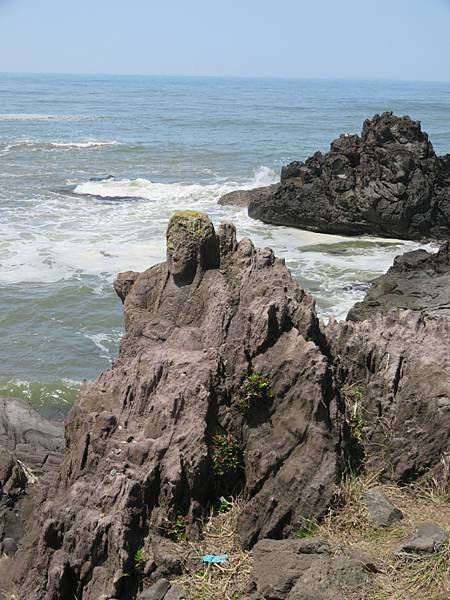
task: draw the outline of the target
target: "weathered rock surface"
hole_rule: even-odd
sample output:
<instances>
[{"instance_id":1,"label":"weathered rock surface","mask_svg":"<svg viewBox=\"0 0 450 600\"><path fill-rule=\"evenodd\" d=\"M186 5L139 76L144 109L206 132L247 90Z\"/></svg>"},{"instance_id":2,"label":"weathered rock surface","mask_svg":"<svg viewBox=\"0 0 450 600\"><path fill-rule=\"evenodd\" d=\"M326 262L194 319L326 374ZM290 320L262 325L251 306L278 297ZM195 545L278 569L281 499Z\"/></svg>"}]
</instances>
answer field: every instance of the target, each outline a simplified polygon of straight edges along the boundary
<instances>
[{"instance_id":1,"label":"weathered rock surface","mask_svg":"<svg viewBox=\"0 0 450 600\"><path fill-rule=\"evenodd\" d=\"M13 452L16 458L26 464L37 476L49 471L53 471L60 462L64 445L62 424L49 422L40 415L25 401L15 398L0 397L0 447Z\"/></svg>"},{"instance_id":2,"label":"weathered rock surface","mask_svg":"<svg viewBox=\"0 0 450 600\"><path fill-rule=\"evenodd\" d=\"M262 540L256 544L252 551L254 559L253 579L256 585L256 597L266 600L333 600L350 597L350 593L360 591L369 584L372 566L360 557L338 555L336 550L328 542L318 538L311 538L302 540Z\"/></svg>"},{"instance_id":3,"label":"weathered rock surface","mask_svg":"<svg viewBox=\"0 0 450 600\"><path fill-rule=\"evenodd\" d=\"M378 527L387 527L400 520L403 518L402 512L390 502L383 492L375 488L366 491L363 497L363 501L367 509L371 521Z\"/></svg>"},{"instance_id":4,"label":"weathered rock surface","mask_svg":"<svg viewBox=\"0 0 450 600\"><path fill-rule=\"evenodd\" d=\"M327 154L318 153L304 162L293 162L282 169L280 185L270 194L251 199L248 210L250 216L268 223L297 227L319 232L349 235L367 234L408 239L448 238L450 234L450 161L448 156L437 157L426 133L422 132L420 124L407 117L398 117L388 112L365 121L361 135L344 135L333 141Z\"/></svg>"},{"instance_id":5,"label":"weathered rock surface","mask_svg":"<svg viewBox=\"0 0 450 600\"><path fill-rule=\"evenodd\" d=\"M257 201L265 198L276 191L280 184L274 184L272 185L266 186L249 190L236 190L223 195L219 200L218 204L227 206L228 205L240 207L247 207L253 201Z\"/></svg>"},{"instance_id":6,"label":"weathered rock surface","mask_svg":"<svg viewBox=\"0 0 450 600\"><path fill-rule=\"evenodd\" d=\"M416 250L397 257L387 273L374 280L363 301L357 303L349 312L346 319L356 321L366 319L377 313L385 314L393 308L418 310L432 316L450 316L450 245L448 241L435 253L430 253L424 250Z\"/></svg>"},{"instance_id":7,"label":"weathered rock surface","mask_svg":"<svg viewBox=\"0 0 450 600\"><path fill-rule=\"evenodd\" d=\"M24 535L31 525L30 517L35 503L43 491L48 489L52 484L61 460L62 450L64 445L62 424L50 423L36 413L28 403L20 399L0 397L0 564L0 599L10 584L11 566L7 559L1 557L13 557Z\"/></svg>"},{"instance_id":8,"label":"weathered rock surface","mask_svg":"<svg viewBox=\"0 0 450 600\"><path fill-rule=\"evenodd\" d=\"M139 274L127 273L117 279L116 288L124 303L126 333L114 368L83 388L66 421L66 452L56 493L34 513L34 526L23 549L17 577L22 583L20 596L31 600L96 599L104 595L125 600L136 596L140 579L135 575L134 557L154 530L164 534L183 518L190 536L197 534L197 521L213 499L242 489L250 500L238 524L244 545L250 546L263 537L282 537L306 517L320 516L333 498L344 446L342 410L311 298L296 286L282 260L276 259L271 250L256 250L249 240L236 241L234 227L223 224L217 234L207 218L190 212L177 214L169 224L167 236L167 261ZM250 374L261 373L270 383L270 394L252 396L251 403L243 403L242 385Z\"/></svg>"},{"instance_id":9,"label":"weathered rock surface","mask_svg":"<svg viewBox=\"0 0 450 600\"><path fill-rule=\"evenodd\" d=\"M439 551L443 549L449 538L448 533L443 528L436 524L431 522L423 523L418 526L412 539L410 540L401 547L404 552L415 553L431 553Z\"/></svg>"},{"instance_id":10,"label":"weathered rock surface","mask_svg":"<svg viewBox=\"0 0 450 600\"><path fill-rule=\"evenodd\" d=\"M355 399L362 422L369 469L383 472L384 476L407 482L416 478L428 469L440 467L441 456L450 452L450 318L431 319L418 312L393 310L386 315L375 315L371 319L360 322L334 322L324 328L336 368L337 378L345 395L356 394Z\"/></svg>"}]
</instances>

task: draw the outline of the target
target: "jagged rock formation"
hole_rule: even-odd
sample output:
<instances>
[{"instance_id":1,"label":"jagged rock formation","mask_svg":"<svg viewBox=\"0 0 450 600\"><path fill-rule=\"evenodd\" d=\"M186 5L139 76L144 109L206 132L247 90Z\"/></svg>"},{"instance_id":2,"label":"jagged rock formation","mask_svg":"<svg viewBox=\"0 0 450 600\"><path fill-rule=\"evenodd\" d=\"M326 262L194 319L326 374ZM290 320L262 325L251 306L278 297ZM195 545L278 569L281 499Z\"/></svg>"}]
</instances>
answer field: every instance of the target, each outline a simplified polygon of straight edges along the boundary
<instances>
[{"instance_id":1,"label":"jagged rock formation","mask_svg":"<svg viewBox=\"0 0 450 600\"><path fill-rule=\"evenodd\" d=\"M363 322L335 322L323 328L329 344L342 393L355 408L358 418L359 434L365 438L367 468L380 473L385 477L404 482L414 480L428 470L439 467L442 456L450 454L450 318L428 318L419 311L403 311L393 310L386 315L376 315Z\"/></svg>"},{"instance_id":2,"label":"jagged rock formation","mask_svg":"<svg viewBox=\"0 0 450 600\"><path fill-rule=\"evenodd\" d=\"M94 382L85 384L66 422L66 452L59 478L59 486L35 512L33 528L21 553L17 578L22 582L21 597L33 600L135 598L139 582L133 557L153 531L163 534L183 523L190 535L197 535L198 519L213 500L223 494L243 491L249 500L239 524L242 541L248 547L263 537L283 537L307 517L319 517L331 502L341 468L344 445L342 408L315 313L313 300L295 284L283 261L275 258L271 250L256 250L247 238L237 243L233 226L224 224L217 233L206 216L188 211L174 215L167 231L167 261L140 273L129 272L119 276L114 287L124 303L126 332L114 367Z\"/></svg>"},{"instance_id":3,"label":"jagged rock formation","mask_svg":"<svg viewBox=\"0 0 450 600\"><path fill-rule=\"evenodd\" d=\"M405 117L398 117L388 112L365 121L361 135L343 135L331 143L330 151L325 154L318 152L304 162L293 162L282 169L280 184L268 193L247 194L249 216L268 223L290 226L321 232L348 235L366 234L407 239L446 238L450 235L450 156L437 157L426 133L422 132L420 123Z\"/></svg>"},{"instance_id":4,"label":"jagged rock formation","mask_svg":"<svg viewBox=\"0 0 450 600\"><path fill-rule=\"evenodd\" d=\"M421 311L426 314L438 317L443 316L450 316L450 245L447 241L436 254L422 250L418 250L406 253L396 258L392 267L383 275L374 280L363 301L356 303L347 316L348 320L357 321L364 320L376 314L385 314L393 308L411 309Z\"/></svg>"}]
</instances>

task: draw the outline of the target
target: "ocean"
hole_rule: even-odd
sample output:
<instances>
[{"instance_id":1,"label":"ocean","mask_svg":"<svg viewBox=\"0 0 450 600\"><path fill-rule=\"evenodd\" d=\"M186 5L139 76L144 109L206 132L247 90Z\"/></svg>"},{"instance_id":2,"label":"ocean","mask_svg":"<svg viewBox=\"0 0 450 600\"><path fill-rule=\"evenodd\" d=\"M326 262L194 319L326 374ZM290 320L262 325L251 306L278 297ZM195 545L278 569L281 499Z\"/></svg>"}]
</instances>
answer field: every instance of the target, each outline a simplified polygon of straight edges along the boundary
<instances>
[{"instance_id":1,"label":"ocean","mask_svg":"<svg viewBox=\"0 0 450 600\"><path fill-rule=\"evenodd\" d=\"M450 152L450 84L379 81L280 80L274 79L33 75L1 74L0 79L0 315L2 342L0 348L0 394L26 397L47 417L62 418L75 398L81 380L94 378L111 365L122 334L122 307L111 286L117 271L144 269L165 258L165 227L173 210L191 208L207 212L216 224L226 219L236 224L239 239L249 235L258 246L269 246L286 261L299 283L316 297L319 316L343 318L350 307L364 295L368 282L388 268L396 255L420 246L413 242L321 235L289 228L269 226L250 219L244 209L217 206L218 197L229 191L277 182L282 164L328 149L330 141L342 132L360 132L364 119L387 110L421 120L438 153Z\"/></svg>"}]
</instances>

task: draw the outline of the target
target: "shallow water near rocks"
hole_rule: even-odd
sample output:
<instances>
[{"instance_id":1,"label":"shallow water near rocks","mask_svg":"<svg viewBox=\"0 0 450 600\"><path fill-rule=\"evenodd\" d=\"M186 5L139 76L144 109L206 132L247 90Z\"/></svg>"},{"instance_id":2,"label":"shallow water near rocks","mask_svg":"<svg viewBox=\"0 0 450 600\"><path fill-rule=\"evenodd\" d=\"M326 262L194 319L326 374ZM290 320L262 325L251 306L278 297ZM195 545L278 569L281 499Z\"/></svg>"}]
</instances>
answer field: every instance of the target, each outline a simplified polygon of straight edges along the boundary
<instances>
[{"instance_id":1,"label":"shallow water near rocks","mask_svg":"<svg viewBox=\"0 0 450 600\"><path fill-rule=\"evenodd\" d=\"M245 210L217 205L219 196L235 189L256 187L277 181L281 165L328 148L331 140L342 132L359 132L364 119L386 109L421 120L438 153L450 152L450 93L446 84L210 78L0 75L2 106L0 117L0 306L2 341L0 352L0 395L24 396L48 416L61 418L70 406L83 378L93 378L108 367L117 350L122 331L122 308L111 286L117 271L142 270L165 258L165 227L172 211L187 208L206 211L216 224L225 219L235 223L239 238L250 236L257 245L272 247L277 255L284 257L299 283L316 296L319 315L344 318L349 308L363 296L369 280L385 271L396 255L419 246L415 243L371 238L346 238L266 225L249 219Z\"/></svg>"}]
</instances>

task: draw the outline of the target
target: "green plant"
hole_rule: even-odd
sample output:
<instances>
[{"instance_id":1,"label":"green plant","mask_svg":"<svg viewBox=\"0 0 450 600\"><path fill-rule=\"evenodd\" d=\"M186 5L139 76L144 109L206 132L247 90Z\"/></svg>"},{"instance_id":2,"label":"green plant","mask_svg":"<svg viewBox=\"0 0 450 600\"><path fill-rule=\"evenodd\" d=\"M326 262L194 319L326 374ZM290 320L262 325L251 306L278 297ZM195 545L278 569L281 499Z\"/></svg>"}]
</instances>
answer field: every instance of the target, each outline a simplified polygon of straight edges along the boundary
<instances>
[{"instance_id":1,"label":"green plant","mask_svg":"<svg viewBox=\"0 0 450 600\"><path fill-rule=\"evenodd\" d=\"M243 410L247 411L255 402L259 402L270 399L272 395L270 388L270 381L261 374L259 373L255 373L248 376L244 381L240 389L240 404Z\"/></svg>"},{"instance_id":2,"label":"green plant","mask_svg":"<svg viewBox=\"0 0 450 600\"><path fill-rule=\"evenodd\" d=\"M304 518L301 524L300 528L294 531L291 537L295 539L302 539L313 536L317 533L319 529L319 525L315 519Z\"/></svg>"},{"instance_id":3,"label":"green plant","mask_svg":"<svg viewBox=\"0 0 450 600\"><path fill-rule=\"evenodd\" d=\"M217 512L220 514L224 514L230 511L233 506L233 504L232 500L229 500L222 496L223 497L220 497L217 503Z\"/></svg>"},{"instance_id":4,"label":"green plant","mask_svg":"<svg viewBox=\"0 0 450 600\"><path fill-rule=\"evenodd\" d=\"M187 518L181 515L177 515L173 520L166 519L166 523L164 529L167 536L174 541L178 542L186 539L186 528L188 523Z\"/></svg>"},{"instance_id":5,"label":"green plant","mask_svg":"<svg viewBox=\"0 0 450 600\"><path fill-rule=\"evenodd\" d=\"M141 548L136 551L134 558L134 565L136 569L140 568L143 566L147 559L145 552L143 548Z\"/></svg>"},{"instance_id":6,"label":"green plant","mask_svg":"<svg viewBox=\"0 0 450 600\"><path fill-rule=\"evenodd\" d=\"M219 477L223 477L236 471L241 464L241 451L238 443L235 437L230 434L216 434L212 436L211 453L212 468L215 475Z\"/></svg>"}]
</instances>

